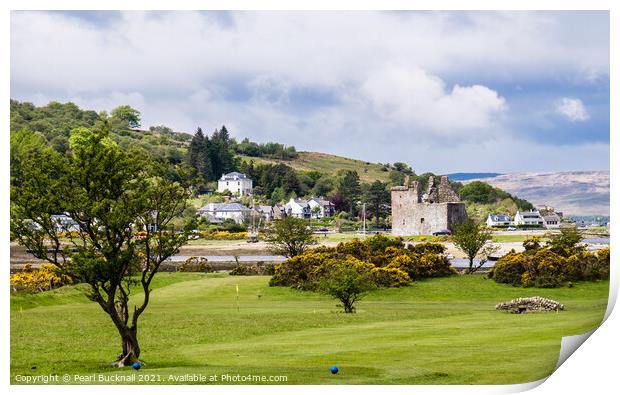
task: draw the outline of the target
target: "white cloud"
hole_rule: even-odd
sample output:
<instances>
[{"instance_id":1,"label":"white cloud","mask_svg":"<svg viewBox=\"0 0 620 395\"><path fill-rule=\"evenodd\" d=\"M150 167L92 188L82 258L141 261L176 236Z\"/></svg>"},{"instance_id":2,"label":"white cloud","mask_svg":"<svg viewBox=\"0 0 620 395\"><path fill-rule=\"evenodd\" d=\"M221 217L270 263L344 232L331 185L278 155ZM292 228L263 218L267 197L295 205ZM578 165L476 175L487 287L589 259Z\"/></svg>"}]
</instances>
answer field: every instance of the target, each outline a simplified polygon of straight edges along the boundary
<instances>
[{"instance_id":1,"label":"white cloud","mask_svg":"<svg viewBox=\"0 0 620 395\"><path fill-rule=\"evenodd\" d=\"M556 101L555 108L556 112L572 122L584 122L589 120L590 116L586 108L583 103L580 99L574 98L563 97Z\"/></svg>"},{"instance_id":2,"label":"white cloud","mask_svg":"<svg viewBox=\"0 0 620 395\"><path fill-rule=\"evenodd\" d=\"M75 102L86 109L105 110L127 103L141 110L144 127L161 124L183 131L193 131L198 125L207 131L226 123L233 135L261 141L277 141L308 150L320 150L375 161L407 161L416 165L422 159L442 157L442 165L464 166L462 156L442 154L448 145L451 149L512 137L511 118L533 118L506 91L519 84L525 96L533 83L547 81L591 84L609 79L608 13L507 12L235 12L228 15L224 24L216 14L193 12L120 12L120 18L99 25L57 13L35 12L11 12L11 92L14 98L44 104L44 99ZM595 113L595 104L581 94ZM568 95L561 91L552 97Z\"/></svg>"},{"instance_id":3,"label":"white cloud","mask_svg":"<svg viewBox=\"0 0 620 395\"><path fill-rule=\"evenodd\" d=\"M360 92L379 116L390 118L414 130L425 130L437 136L459 136L476 137L476 135L485 134L493 125L497 124L498 118L507 108L505 99L493 90L481 85L465 86L455 85L451 90L447 90L444 82L438 77L416 67L408 67L389 66L371 75L361 86Z\"/></svg>"}]
</instances>

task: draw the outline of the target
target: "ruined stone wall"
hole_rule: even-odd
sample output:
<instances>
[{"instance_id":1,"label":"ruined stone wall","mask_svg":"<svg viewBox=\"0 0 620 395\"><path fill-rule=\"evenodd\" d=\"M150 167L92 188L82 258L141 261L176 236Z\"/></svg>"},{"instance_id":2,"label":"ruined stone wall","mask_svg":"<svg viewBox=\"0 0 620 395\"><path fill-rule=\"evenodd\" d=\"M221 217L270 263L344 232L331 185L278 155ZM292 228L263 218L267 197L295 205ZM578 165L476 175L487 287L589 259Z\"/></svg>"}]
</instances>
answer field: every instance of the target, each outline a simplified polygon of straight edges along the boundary
<instances>
[{"instance_id":1,"label":"ruined stone wall","mask_svg":"<svg viewBox=\"0 0 620 395\"><path fill-rule=\"evenodd\" d=\"M448 207L447 212L448 216L447 225L447 229L453 231L455 226L464 222L468 219L468 214L467 216L466 208L464 203L457 202L446 203Z\"/></svg>"},{"instance_id":2,"label":"ruined stone wall","mask_svg":"<svg viewBox=\"0 0 620 395\"><path fill-rule=\"evenodd\" d=\"M447 229L452 231L455 225L461 223L467 219L467 215L464 204L457 195L450 187L446 176L442 176L439 187L433 187L431 181L427 191L422 195L417 182L408 187L406 186L395 187L391 189L392 205L392 233L399 236L412 235L429 235L435 232Z\"/></svg>"}]
</instances>

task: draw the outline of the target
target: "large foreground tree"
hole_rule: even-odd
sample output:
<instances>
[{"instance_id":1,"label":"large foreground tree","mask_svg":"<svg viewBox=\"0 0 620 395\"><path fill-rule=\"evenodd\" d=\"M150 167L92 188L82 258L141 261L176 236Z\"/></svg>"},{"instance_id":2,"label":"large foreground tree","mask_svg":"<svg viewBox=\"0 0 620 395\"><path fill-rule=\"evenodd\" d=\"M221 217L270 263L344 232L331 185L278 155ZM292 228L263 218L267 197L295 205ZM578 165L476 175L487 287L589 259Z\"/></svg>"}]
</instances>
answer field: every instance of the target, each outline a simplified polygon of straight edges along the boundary
<instances>
[{"instance_id":1,"label":"large foreground tree","mask_svg":"<svg viewBox=\"0 0 620 395\"><path fill-rule=\"evenodd\" d=\"M138 320L149 304L152 280L165 260L177 252L187 240L190 227L174 229L171 222L185 210L188 193L183 187L158 175L164 172L158 165L146 159L146 153L124 152L109 138L106 123L102 123L92 130L81 128L72 131L70 139L70 153L64 157L47 147L31 147L21 152L11 187L11 235L37 258L50 262L75 281L89 284L88 298L98 303L114 324L121 338L121 353L112 365L122 367L136 361L140 355L138 336ZM72 218L78 226L66 227L67 222L59 222L59 213ZM132 305L130 309L131 291L141 292L131 298ZM135 237L139 230L141 237Z\"/></svg>"}]
</instances>

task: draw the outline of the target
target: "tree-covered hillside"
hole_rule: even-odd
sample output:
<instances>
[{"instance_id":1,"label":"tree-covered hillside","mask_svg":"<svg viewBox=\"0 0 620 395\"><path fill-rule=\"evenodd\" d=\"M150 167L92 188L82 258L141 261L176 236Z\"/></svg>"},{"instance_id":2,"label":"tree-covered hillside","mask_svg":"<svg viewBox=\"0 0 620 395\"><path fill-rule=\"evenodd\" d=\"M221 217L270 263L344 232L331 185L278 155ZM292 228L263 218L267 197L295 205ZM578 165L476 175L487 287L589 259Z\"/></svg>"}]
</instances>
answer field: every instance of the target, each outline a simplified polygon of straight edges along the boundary
<instances>
[{"instance_id":1,"label":"tree-covered hillside","mask_svg":"<svg viewBox=\"0 0 620 395\"><path fill-rule=\"evenodd\" d=\"M111 138L124 150L137 149L165 165L169 178L192 186L195 194L209 193L216 189L216 181L224 172L239 171L248 175L254 182L254 203L280 204L291 197L322 196L333 202L337 210L354 216L359 214L362 202L367 202L368 215L374 215L379 225L379 217L387 219L389 212L384 209L390 202L389 187L404 184L406 179L419 181L424 191L430 173L418 174L407 164L398 161L392 164L372 163L317 152L299 152L293 147L274 142L257 143L245 138L240 142L231 136L225 125L208 134L198 127L194 135L176 132L164 125L141 129L140 112L124 104L107 113L81 109L73 103L50 102L47 106L37 107L30 103L11 100L11 173L19 171L19 156L32 145L47 145L62 154L68 153L70 132L77 128L93 128L99 122L105 122ZM480 217L492 212L511 212L532 207L530 203L482 182L473 182L464 186L458 182L451 182L468 206L471 216Z\"/></svg>"}]
</instances>

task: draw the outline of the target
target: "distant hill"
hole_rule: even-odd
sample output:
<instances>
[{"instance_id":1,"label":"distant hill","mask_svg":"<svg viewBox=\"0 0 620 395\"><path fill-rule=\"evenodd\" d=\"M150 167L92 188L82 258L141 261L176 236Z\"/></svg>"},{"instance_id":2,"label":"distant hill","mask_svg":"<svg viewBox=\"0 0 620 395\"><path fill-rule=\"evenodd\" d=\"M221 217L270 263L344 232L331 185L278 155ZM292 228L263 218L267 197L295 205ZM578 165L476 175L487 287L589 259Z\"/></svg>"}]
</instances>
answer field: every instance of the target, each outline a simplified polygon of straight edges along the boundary
<instances>
[{"instance_id":1,"label":"distant hill","mask_svg":"<svg viewBox=\"0 0 620 395\"><path fill-rule=\"evenodd\" d=\"M537 172L504 174L489 178L484 178L480 180L506 191L521 198L526 199L536 205L548 205L565 214L576 215L600 215L607 216L610 212L610 171L576 171L574 172Z\"/></svg>"},{"instance_id":2,"label":"distant hill","mask_svg":"<svg viewBox=\"0 0 620 395\"><path fill-rule=\"evenodd\" d=\"M462 181L475 180L473 179L479 180L487 178L495 177L503 174L501 173L452 173L448 175L449 179L453 181Z\"/></svg>"},{"instance_id":3,"label":"distant hill","mask_svg":"<svg viewBox=\"0 0 620 395\"><path fill-rule=\"evenodd\" d=\"M299 171L317 171L327 174L333 174L340 170L352 170L357 171L362 182L371 182L378 180L385 182L389 182L389 169L383 165L334 155L316 152L308 152L300 151L297 158L286 160L281 160L259 157L241 156L242 160L248 161L253 160L256 164L263 163L283 163Z\"/></svg>"}]
</instances>

